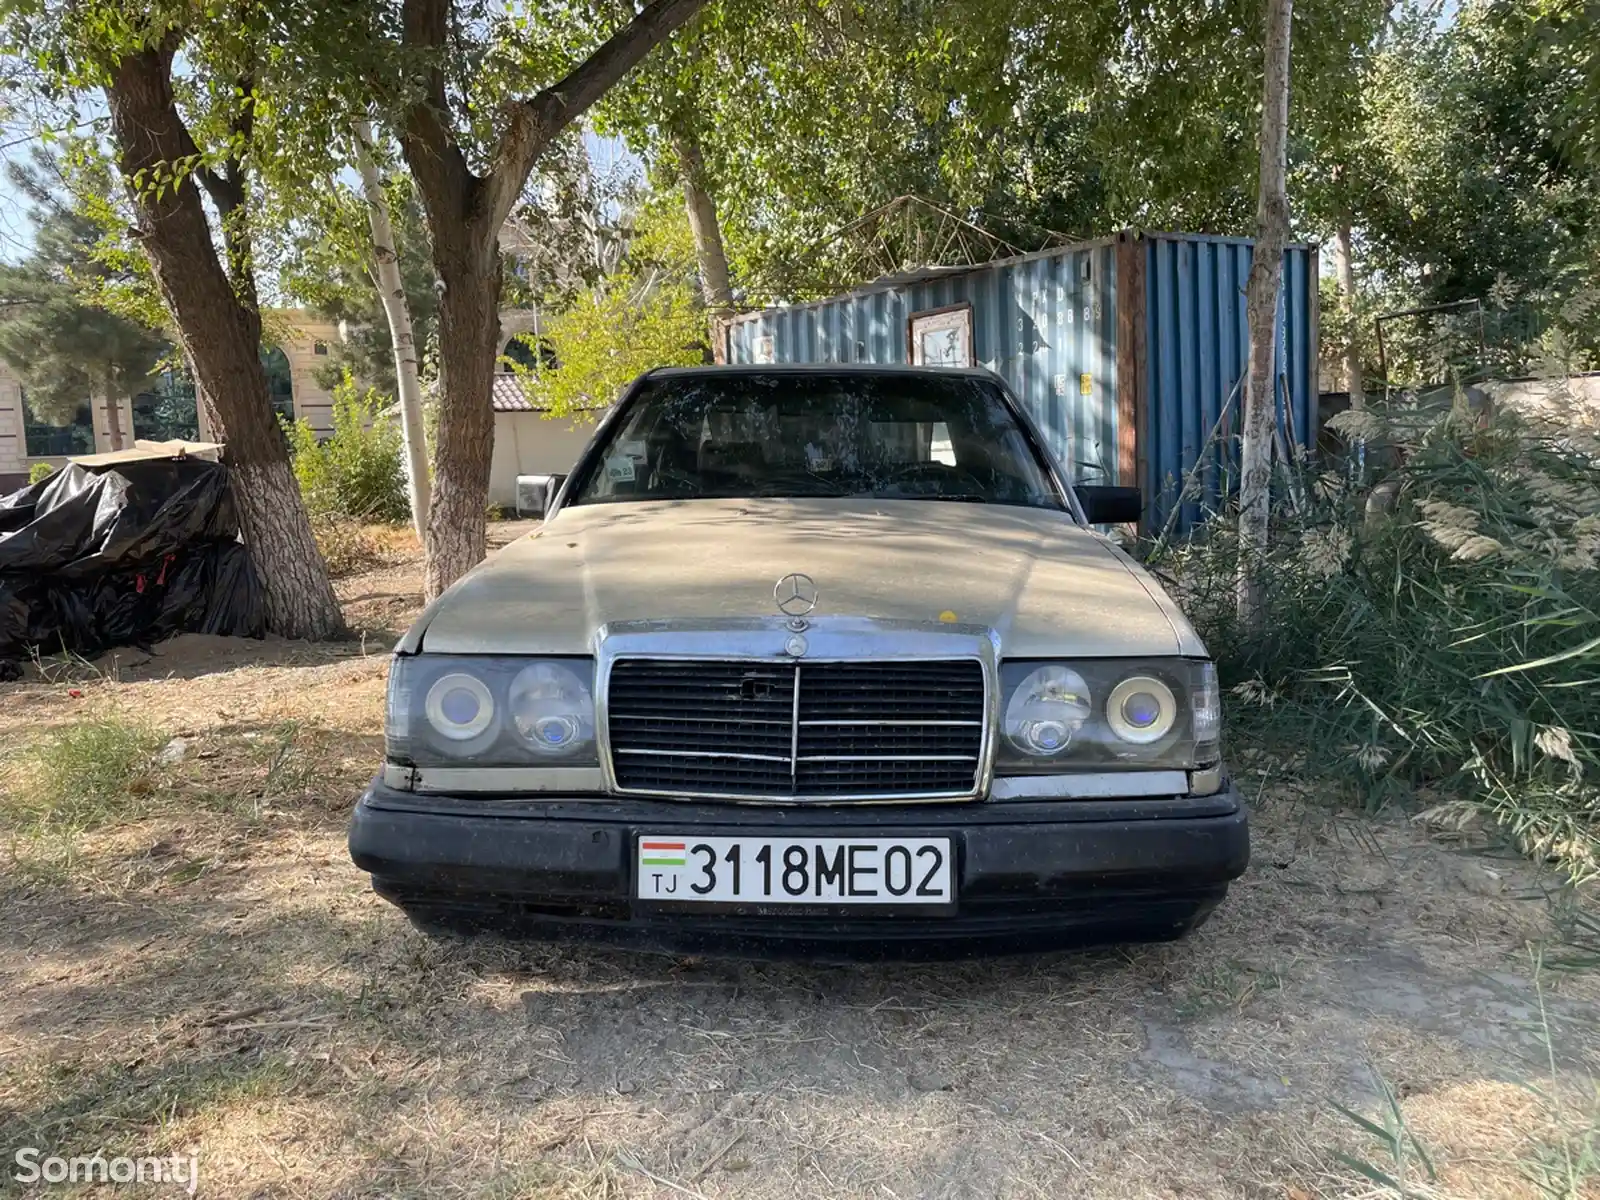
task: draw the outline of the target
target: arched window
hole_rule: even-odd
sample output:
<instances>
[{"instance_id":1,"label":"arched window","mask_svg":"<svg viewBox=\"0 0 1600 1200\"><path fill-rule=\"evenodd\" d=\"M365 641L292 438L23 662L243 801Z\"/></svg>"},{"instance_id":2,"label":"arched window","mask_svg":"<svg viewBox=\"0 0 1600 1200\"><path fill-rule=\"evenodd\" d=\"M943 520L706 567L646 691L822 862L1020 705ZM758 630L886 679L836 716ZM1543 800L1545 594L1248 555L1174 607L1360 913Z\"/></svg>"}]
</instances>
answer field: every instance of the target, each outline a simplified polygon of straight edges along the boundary
<instances>
[{"instance_id":1,"label":"arched window","mask_svg":"<svg viewBox=\"0 0 1600 1200\"><path fill-rule=\"evenodd\" d=\"M70 422L58 424L37 412L24 388L20 393L24 432L25 455L32 457L79 455L94 453L95 443L91 411L88 404L79 405L72 413Z\"/></svg>"},{"instance_id":2,"label":"arched window","mask_svg":"<svg viewBox=\"0 0 1600 1200\"><path fill-rule=\"evenodd\" d=\"M510 339L502 349L502 358L507 359L527 370L533 370L539 366L538 357L525 338L518 336Z\"/></svg>"},{"instance_id":3,"label":"arched window","mask_svg":"<svg viewBox=\"0 0 1600 1200\"><path fill-rule=\"evenodd\" d=\"M261 356L267 379L269 397L275 410L287 421L293 421L295 416L292 373L287 357L280 348L275 347L263 350Z\"/></svg>"},{"instance_id":4,"label":"arched window","mask_svg":"<svg viewBox=\"0 0 1600 1200\"><path fill-rule=\"evenodd\" d=\"M134 432L135 438L162 441L174 439L197 440L199 436L197 401L194 385L185 372L168 369L155 379L148 390L135 397L132 402Z\"/></svg>"},{"instance_id":5,"label":"arched window","mask_svg":"<svg viewBox=\"0 0 1600 1200\"><path fill-rule=\"evenodd\" d=\"M548 341L540 339L536 351L528 336L520 335L509 340L502 349L502 358L511 360L526 370L534 370L540 368L553 368L558 366L558 361Z\"/></svg>"}]
</instances>

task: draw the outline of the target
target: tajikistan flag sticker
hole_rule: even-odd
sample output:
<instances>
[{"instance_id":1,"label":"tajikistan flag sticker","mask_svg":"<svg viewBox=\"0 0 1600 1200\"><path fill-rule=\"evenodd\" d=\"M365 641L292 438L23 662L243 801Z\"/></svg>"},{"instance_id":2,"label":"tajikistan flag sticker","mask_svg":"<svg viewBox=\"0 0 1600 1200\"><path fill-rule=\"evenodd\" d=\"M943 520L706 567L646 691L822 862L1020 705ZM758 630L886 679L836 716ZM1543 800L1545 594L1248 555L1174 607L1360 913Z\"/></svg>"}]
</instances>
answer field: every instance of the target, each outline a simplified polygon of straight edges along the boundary
<instances>
[{"instance_id":1,"label":"tajikistan flag sticker","mask_svg":"<svg viewBox=\"0 0 1600 1200\"><path fill-rule=\"evenodd\" d=\"M686 841L641 840L640 845L640 865L647 867L680 867L686 865Z\"/></svg>"}]
</instances>

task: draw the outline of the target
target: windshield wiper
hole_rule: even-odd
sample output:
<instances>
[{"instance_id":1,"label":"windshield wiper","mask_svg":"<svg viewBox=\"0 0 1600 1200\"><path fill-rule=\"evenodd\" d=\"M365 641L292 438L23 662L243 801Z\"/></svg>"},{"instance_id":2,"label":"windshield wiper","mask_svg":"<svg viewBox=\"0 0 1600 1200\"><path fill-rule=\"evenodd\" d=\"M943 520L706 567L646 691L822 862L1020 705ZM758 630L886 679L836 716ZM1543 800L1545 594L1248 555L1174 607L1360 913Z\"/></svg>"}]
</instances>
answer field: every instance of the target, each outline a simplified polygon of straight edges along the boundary
<instances>
[{"instance_id":1,"label":"windshield wiper","mask_svg":"<svg viewBox=\"0 0 1600 1200\"><path fill-rule=\"evenodd\" d=\"M917 500L992 503L997 502L994 497L973 493L935 492L908 492L904 493L888 492L873 492L870 497L878 499Z\"/></svg>"}]
</instances>

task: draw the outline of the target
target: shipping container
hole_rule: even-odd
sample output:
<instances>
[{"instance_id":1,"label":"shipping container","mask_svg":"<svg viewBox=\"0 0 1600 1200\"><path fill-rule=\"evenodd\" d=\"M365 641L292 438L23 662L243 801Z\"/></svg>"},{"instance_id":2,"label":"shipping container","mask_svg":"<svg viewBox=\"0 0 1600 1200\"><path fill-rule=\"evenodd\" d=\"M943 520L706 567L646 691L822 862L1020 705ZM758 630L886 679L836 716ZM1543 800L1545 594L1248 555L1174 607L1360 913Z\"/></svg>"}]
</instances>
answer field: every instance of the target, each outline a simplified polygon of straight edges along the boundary
<instances>
[{"instance_id":1,"label":"shipping container","mask_svg":"<svg viewBox=\"0 0 1600 1200\"><path fill-rule=\"evenodd\" d=\"M1211 442L1199 474L1203 489L1178 515L1178 528L1190 527L1234 483L1236 474L1227 448L1238 424L1248 347L1245 295L1253 248L1248 239L1131 232L971 267L936 267L878 281L842 296L737 315L719 329L716 357L731 363L919 363L987 367L1004 377L1039 424L1053 452L1076 481L1137 485L1144 491L1146 528L1161 528L1186 478ZM1285 443L1311 448L1316 440L1318 256L1314 247L1287 247L1278 321L1277 412Z\"/></svg>"}]
</instances>

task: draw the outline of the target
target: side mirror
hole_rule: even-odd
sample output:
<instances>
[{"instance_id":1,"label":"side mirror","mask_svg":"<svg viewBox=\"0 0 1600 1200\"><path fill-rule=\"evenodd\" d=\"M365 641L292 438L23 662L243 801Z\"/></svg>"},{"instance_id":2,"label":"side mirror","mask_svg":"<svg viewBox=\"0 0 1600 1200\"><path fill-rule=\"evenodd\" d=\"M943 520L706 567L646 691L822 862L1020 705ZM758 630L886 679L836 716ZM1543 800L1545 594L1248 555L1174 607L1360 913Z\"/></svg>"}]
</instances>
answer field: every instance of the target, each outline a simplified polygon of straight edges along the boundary
<instances>
[{"instance_id":1,"label":"side mirror","mask_svg":"<svg viewBox=\"0 0 1600 1200\"><path fill-rule=\"evenodd\" d=\"M1095 485L1077 485L1074 490L1090 524L1095 525L1137 523L1141 520L1143 504L1139 488Z\"/></svg>"},{"instance_id":2,"label":"side mirror","mask_svg":"<svg viewBox=\"0 0 1600 1200\"><path fill-rule=\"evenodd\" d=\"M515 509L517 517L544 519L550 511L567 477L564 473L548 475L520 475L516 477L516 492Z\"/></svg>"}]
</instances>

